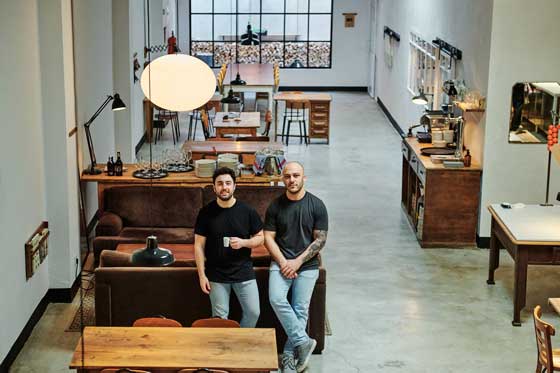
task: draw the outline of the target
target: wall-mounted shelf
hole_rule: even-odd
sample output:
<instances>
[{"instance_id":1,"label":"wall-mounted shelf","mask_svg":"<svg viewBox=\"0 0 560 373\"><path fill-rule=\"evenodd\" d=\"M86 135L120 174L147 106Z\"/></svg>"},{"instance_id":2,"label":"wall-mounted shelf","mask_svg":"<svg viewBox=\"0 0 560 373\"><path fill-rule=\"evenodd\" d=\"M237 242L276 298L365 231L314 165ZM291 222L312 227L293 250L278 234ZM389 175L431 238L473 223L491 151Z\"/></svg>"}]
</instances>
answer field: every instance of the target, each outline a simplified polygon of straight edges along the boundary
<instances>
[{"instance_id":1,"label":"wall-mounted shelf","mask_svg":"<svg viewBox=\"0 0 560 373\"><path fill-rule=\"evenodd\" d=\"M48 223L44 220L25 243L25 253L26 275L26 279L31 278L39 266L44 260L48 253L48 237L50 233L48 227Z\"/></svg>"},{"instance_id":2,"label":"wall-mounted shelf","mask_svg":"<svg viewBox=\"0 0 560 373\"><path fill-rule=\"evenodd\" d=\"M387 26L384 26L384 35L386 35L390 37L390 38L394 38L397 42L400 42L400 34L393 30Z\"/></svg>"}]
</instances>

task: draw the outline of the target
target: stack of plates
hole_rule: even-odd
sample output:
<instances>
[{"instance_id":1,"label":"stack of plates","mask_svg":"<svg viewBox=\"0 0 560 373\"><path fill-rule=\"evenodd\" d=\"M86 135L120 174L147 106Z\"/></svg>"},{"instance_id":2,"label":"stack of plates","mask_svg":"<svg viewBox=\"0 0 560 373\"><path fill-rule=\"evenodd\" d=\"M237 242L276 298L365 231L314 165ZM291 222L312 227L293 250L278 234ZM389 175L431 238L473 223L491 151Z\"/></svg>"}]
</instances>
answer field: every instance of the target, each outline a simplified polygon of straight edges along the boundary
<instances>
[{"instance_id":1,"label":"stack of plates","mask_svg":"<svg viewBox=\"0 0 560 373\"><path fill-rule=\"evenodd\" d=\"M195 173L197 177L212 177L213 174L216 168L216 162L215 160L205 159L195 160Z\"/></svg>"},{"instance_id":2,"label":"stack of plates","mask_svg":"<svg viewBox=\"0 0 560 373\"><path fill-rule=\"evenodd\" d=\"M239 170L238 166L239 164L238 159L238 155L236 154L224 153L225 154L218 155L218 168L225 167L232 169L235 173L237 177L239 174Z\"/></svg>"}]
</instances>

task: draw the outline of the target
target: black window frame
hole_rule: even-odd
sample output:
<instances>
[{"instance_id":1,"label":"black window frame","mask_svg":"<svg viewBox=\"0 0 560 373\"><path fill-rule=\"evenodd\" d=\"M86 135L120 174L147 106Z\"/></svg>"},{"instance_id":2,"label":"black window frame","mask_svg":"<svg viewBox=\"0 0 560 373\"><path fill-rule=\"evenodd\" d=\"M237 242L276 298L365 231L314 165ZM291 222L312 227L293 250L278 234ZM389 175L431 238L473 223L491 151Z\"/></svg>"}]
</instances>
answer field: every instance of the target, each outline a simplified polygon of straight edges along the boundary
<instances>
[{"instance_id":1,"label":"black window frame","mask_svg":"<svg viewBox=\"0 0 560 373\"><path fill-rule=\"evenodd\" d=\"M258 15L260 28L262 28L262 15L282 15L284 24L282 40L276 41L266 41L259 43L259 49L258 62L254 63L262 63L262 45L269 43L282 43L283 54L282 55L282 63L279 68L286 69L295 69L299 70L308 69L332 69L332 65L333 43L332 39L333 31L333 20L334 0L331 0L331 6L330 13L324 12L311 12L311 0L307 0L307 12L286 12L286 5L287 0L283 0L284 4L284 12L269 12L263 13L262 8L262 0L259 0L259 13L245 12L239 12L239 0L235 0L236 6L236 12L214 12L214 8L215 0L209 0L212 4L212 12L192 12L192 0L189 0L189 54L192 54L192 43L211 43L212 49L212 68L218 68L221 66L215 64L215 43L235 43L235 63L239 63L239 43L238 24L240 15ZM224 15L235 16L235 41L216 41L214 34L214 15ZM307 39L298 41L286 40L286 15L307 15ZM329 40L310 40L309 36L310 26L310 17L313 15L330 15L330 33ZM207 15L212 16L212 40L192 40L192 15ZM306 66L301 68L285 66L286 54L286 43L305 43L307 48ZM330 48L329 59L328 66L309 66L309 47L311 43L328 43Z\"/></svg>"}]
</instances>

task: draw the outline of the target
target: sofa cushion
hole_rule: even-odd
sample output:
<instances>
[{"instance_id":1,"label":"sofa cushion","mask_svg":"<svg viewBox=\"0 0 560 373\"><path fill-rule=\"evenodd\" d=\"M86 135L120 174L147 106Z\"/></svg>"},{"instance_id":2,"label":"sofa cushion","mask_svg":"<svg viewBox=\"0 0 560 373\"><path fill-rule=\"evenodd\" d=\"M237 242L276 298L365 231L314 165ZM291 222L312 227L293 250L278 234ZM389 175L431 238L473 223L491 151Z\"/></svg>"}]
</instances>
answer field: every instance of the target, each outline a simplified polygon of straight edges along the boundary
<instances>
[{"instance_id":1,"label":"sofa cushion","mask_svg":"<svg viewBox=\"0 0 560 373\"><path fill-rule=\"evenodd\" d=\"M105 211L107 212L103 212L100 218L95 230L97 236L115 236L119 235L123 227L123 223L121 217L114 213Z\"/></svg>"},{"instance_id":2,"label":"sofa cushion","mask_svg":"<svg viewBox=\"0 0 560 373\"><path fill-rule=\"evenodd\" d=\"M152 189L140 184L140 186L114 187L104 190L104 211L112 212L122 217L124 227L194 227L198 211L203 206L202 188L184 188L160 186L154 185Z\"/></svg>"},{"instance_id":3,"label":"sofa cushion","mask_svg":"<svg viewBox=\"0 0 560 373\"><path fill-rule=\"evenodd\" d=\"M155 235L160 243L194 243L194 228L159 228L137 227L126 227L121 231L120 236L124 239L136 239L143 242L149 235Z\"/></svg>"}]
</instances>

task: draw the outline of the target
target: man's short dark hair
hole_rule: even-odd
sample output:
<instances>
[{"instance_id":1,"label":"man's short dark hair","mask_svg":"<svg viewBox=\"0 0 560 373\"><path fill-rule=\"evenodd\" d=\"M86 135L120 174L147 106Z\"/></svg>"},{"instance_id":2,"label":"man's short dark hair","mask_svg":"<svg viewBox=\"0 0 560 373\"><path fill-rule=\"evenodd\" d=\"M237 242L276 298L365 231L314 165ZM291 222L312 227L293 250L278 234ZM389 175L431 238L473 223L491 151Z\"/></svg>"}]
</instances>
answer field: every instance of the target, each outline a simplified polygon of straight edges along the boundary
<instances>
[{"instance_id":1,"label":"man's short dark hair","mask_svg":"<svg viewBox=\"0 0 560 373\"><path fill-rule=\"evenodd\" d=\"M234 184L236 183L236 179L235 172L231 169L227 167L222 167L215 170L212 177L213 179L213 184L215 184L216 179L218 176L225 175L230 175L232 179Z\"/></svg>"}]
</instances>

